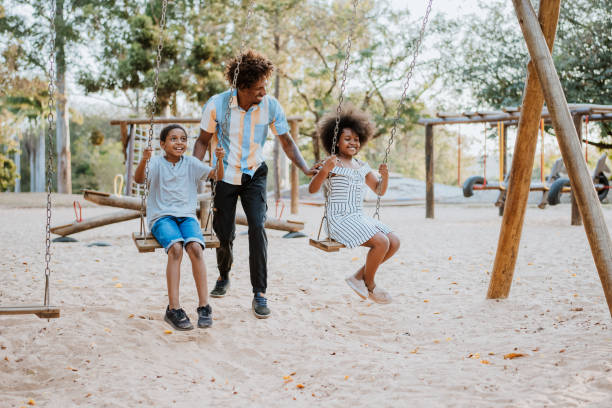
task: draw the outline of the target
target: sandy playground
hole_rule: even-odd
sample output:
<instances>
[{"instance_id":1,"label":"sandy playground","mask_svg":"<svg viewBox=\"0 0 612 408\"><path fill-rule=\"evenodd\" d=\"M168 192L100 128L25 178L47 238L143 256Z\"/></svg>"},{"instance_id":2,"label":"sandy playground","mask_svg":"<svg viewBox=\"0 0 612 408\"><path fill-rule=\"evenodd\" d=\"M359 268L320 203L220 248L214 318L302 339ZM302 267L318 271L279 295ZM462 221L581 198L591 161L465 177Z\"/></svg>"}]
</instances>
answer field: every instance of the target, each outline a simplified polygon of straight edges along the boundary
<instances>
[{"instance_id":1,"label":"sandy playground","mask_svg":"<svg viewBox=\"0 0 612 408\"><path fill-rule=\"evenodd\" d=\"M437 205L435 220L425 220L423 206L382 208L382 220L392 225L403 242L398 254L379 271L377 282L394 296L393 304L383 306L360 300L346 285L342 278L359 267L366 251L361 249L328 254L307 245L307 239L283 239L281 231L269 231L269 299L273 316L263 321L252 316L247 246L246 227L238 227L231 291L225 299L211 299L215 319L212 329L175 332L161 318L166 305L165 254L138 254L129 235L139 227L136 220L76 234L79 242L53 246L51 300L61 307L62 318L49 321L30 316L0 317L0 407L40 406L45 407L91 406L96 407L311 407L609 407L612 394L612 340L611 321L583 228L569 226L570 210L568 203L543 210L529 205L511 296L503 301L485 300L501 220L492 204L476 205ZM43 197L5 194L0 195L0 275L0 305L43 302L44 220ZM194 320L196 299L188 257L184 257L181 291L182 306ZM71 197L56 197L53 224L68 222L74 219ZM315 234L322 209L304 206L299 209L308 233ZM214 252L206 251L209 286L216 279ZM114 210L84 204L84 218ZM608 227L612 230L612 207L603 206ZM105 242L112 246L87 246L95 242Z\"/></svg>"}]
</instances>

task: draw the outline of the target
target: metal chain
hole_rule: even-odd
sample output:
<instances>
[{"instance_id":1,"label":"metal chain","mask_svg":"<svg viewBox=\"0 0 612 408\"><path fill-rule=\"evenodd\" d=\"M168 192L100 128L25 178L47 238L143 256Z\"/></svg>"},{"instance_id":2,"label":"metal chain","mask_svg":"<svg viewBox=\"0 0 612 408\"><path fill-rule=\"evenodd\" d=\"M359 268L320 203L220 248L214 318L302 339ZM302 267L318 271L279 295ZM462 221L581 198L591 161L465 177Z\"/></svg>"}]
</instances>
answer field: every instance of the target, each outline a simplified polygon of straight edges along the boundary
<instances>
[{"instance_id":1,"label":"metal chain","mask_svg":"<svg viewBox=\"0 0 612 408\"><path fill-rule=\"evenodd\" d=\"M47 154L46 187L47 192L46 203L46 231L45 244L46 248L45 257L45 278L44 305L49 307L50 301L50 278L51 244L50 231L52 211L51 198L52 180L54 175L53 158L54 154L53 141L53 130L55 119L54 115L55 105L55 85L54 81L55 69L55 41L56 29L55 24L56 4L55 0L51 0L50 20L51 22L49 66L49 70L48 74L49 78L48 89L49 98L47 103L48 107L47 122L48 122L47 141Z\"/></svg>"},{"instance_id":2,"label":"metal chain","mask_svg":"<svg viewBox=\"0 0 612 408\"><path fill-rule=\"evenodd\" d=\"M394 119L390 137L384 154L383 164L387 164L390 151L392 144L393 144L398 125L401 115L401 108L402 108L406 98L407 92L413 73L424 35L425 30L431 10L433 0L428 0L427 8L423 18L417 41L413 53L411 62L406 75L406 80L403 87L403 91L398 103L396 110L396 115ZM379 179L377 191L377 200L375 212L373 216L380 219L380 215L379 214L381 201L382 177Z\"/></svg>"},{"instance_id":3,"label":"metal chain","mask_svg":"<svg viewBox=\"0 0 612 408\"><path fill-rule=\"evenodd\" d=\"M157 47L156 63L155 76L152 99L150 105L150 117L147 144L147 149L151 149L152 145L154 123L154 117L157 100L157 96L159 84L159 75L161 59L161 53L163 49L163 39L165 30L167 5L168 0L163 0L162 5L162 12L160 20L160 32ZM147 160L145 168L145 182L142 196L141 197L141 212L140 216L141 222L141 235L145 236L146 229L144 220L146 200L149 192L149 187L148 183L149 179L149 163Z\"/></svg>"},{"instance_id":4,"label":"metal chain","mask_svg":"<svg viewBox=\"0 0 612 408\"><path fill-rule=\"evenodd\" d=\"M220 127L221 129L221 134L218 138L219 142L220 143L224 136L229 140L229 132L231 113L231 104L232 94L235 89L237 93L236 85L242 61L244 49L246 45L246 37L249 27L253 10L254 1L250 0L247 6L247 12L243 26L243 30L241 34L241 41L236 68L235 68L228 98L223 122ZM216 179L212 181L211 194L211 199L209 207L209 213L205 229L208 225L208 220L214 210L214 202L216 193L217 177L214 178ZM211 150L211 156L213 153L211 148ZM217 162L217 169L219 165Z\"/></svg>"},{"instance_id":5,"label":"metal chain","mask_svg":"<svg viewBox=\"0 0 612 408\"><path fill-rule=\"evenodd\" d=\"M338 104L336 110L336 115L334 133L332 141L332 145L331 156L335 155L339 131L340 116L342 112L342 105L344 97L344 93L346 88L346 80L348 71L350 64L350 53L357 13L357 8L359 0L353 0L353 13L348 36L345 48L345 59L342 73L342 77L339 96L338 97ZM330 229L328 214L329 201L331 194L331 172L327 175L326 184L324 189L325 201L324 213L323 220L326 220L328 235L327 241L330 241L329 233ZM320 236L321 227L318 232Z\"/></svg>"}]
</instances>

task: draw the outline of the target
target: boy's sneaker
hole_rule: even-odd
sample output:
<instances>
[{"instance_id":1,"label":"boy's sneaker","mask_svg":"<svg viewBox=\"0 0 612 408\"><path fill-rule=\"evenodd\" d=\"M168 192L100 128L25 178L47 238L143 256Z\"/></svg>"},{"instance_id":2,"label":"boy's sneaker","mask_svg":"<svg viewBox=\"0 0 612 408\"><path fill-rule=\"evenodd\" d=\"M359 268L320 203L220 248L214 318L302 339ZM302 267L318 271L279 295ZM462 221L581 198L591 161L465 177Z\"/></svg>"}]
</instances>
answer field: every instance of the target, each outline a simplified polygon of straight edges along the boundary
<instances>
[{"instance_id":1,"label":"boy's sneaker","mask_svg":"<svg viewBox=\"0 0 612 408\"><path fill-rule=\"evenodd\" d=\"M254 297L252 304L253 311L256 317L260 319L264 319L269 317L271 312L267 305L267 299L257 292Z\"/></svg>"},{"instance_id":2,"label":"boy's sneaker","mask_svg":"<svg viewBox=\"0 0 612 408\"><path fill-rule=\"evenodd\" d=\"M164 320L177 330L183 330L181 331L190 330L194 328L185 312L182 308L180 309L169 309L169 305L166 311Z\"/></svg>"},{"instance_id":3,"label":"boy's sneaker","mask_svg":"<svg viewBox=\"0 0 612 408\"><path fill-rule=\"evenodd\" d=\"M212 319L212 309L210 305L205 305L207 306L201 306L197 308L198 320L198 327L201 328L206 328L211 327L213 322Z\"/></svg>"},{"instance_id":4,"label":"boy's sneaker","mask_svg":"<svg viewBox=\"0 0 612 408\"><path fill-rule=\"evenodd\" d=\"M229 278L225 279L220 278L216 281L214 289L210 292L210 296L218 298L224 297L226 295L227 291L230 287L230 282Z\"/></svg>"}]
</instances>

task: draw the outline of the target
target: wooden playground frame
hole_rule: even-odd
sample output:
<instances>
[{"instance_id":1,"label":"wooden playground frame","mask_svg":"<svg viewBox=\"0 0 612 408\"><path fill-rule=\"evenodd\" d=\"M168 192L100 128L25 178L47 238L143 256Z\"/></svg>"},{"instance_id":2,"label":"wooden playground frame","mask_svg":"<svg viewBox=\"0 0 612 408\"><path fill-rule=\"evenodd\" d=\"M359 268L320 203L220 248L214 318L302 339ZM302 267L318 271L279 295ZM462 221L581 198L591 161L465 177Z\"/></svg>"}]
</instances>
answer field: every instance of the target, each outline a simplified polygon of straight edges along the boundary
<instances>
[{"instance_id":1,"label":"wooden playground frame","mask_svg":"<svg viewBox=\"0 0 612 408\"><path fill-rule=\"evenodd\" d=\"M496 123L501 124L503 135L508 127L519 126L521 107L508 107L497 111L481 111L457 113L438 112L435 118L420 118L417 123L425 126L426 141L425 146L426 172L426 218L434 218L434 130L434 126L459 124ZM588 117L589 122L606 121L612 121L612 106L608 105L586 104L568 104L569 109L577 134L578 140L582 141L582 124L583 118ZM572 196L572 206L571 225L582 225L579 211L574 198ZM507 174L507 138L503 138L502 157L504 178ZM553 125L551 114L544 106L540 116L546 125ZM498 185L492 185L489 189L498 189ZM503 210L500 206L500 215L503 215Z\"/></svg>"}]
</instances>

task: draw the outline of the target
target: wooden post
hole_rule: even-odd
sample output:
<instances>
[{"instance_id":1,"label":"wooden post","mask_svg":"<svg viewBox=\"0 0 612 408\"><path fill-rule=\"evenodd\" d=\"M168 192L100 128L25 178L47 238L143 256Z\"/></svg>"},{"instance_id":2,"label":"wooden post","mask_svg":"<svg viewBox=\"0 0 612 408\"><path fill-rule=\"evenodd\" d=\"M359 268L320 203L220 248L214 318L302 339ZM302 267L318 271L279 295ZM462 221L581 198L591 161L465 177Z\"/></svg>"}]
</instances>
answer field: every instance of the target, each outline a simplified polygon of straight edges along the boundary
<instances>
[{"instance_id":1,"label":"wooden post","mask_svg":"<svg viewBox=\"0 0 612 408\"><path fill-rule=\"evenodd\" d=\"M517 135L506 196L505 207L492 274L486 298L507 298L510 290L518 252L528 197L542 108L544 101L544 97L532 60L528 64L528 70L519 120ZM548 49L552 49L557 24L560 5L560 0L541 0L540 5L539 16L541 25L546 37Z\"/></svg>"},{"instance_id":2,"label":"wooden post","mask_svg":"<svg viewBox=\"0 0 612 408\"><path fill-rule=\"evenodd\" d=\"M549 50L547 46L533 9L529 0L513 0L514 4L528 49L535 66L557 137L561 152L565 162L572 185L572 190L576 197L591 250L599 275L610 313L612 316L612 241L602 212L600 203L581 151L566 99ZM542 0L540 4L549 2Z\"/></svg>"},{"instance_id":3,"label":"wooden post","mask_svg":"<svg viewBox=\"0 0 612 408\"><path fill-rule=\"evenodd\" d=\"M433 127L430 123L425 126L425 156L426 178L426 218L434 218L434 160L433 137Z\"/></svg>"},{"instance_id":4,"label":"wooden post","mask_svg":"<svg viewBox=\"0 0 612 408\"><path fill-rule=\"evenodd\" d=\"M582 225L582 221L575 195L574 191L572 188L571 197L571 226L578 226ZM582 125L582 115L576 114L573 118L574 126L576 130L577 135L581 145L582 145L582 139L581 135Z\"/></svg>"},{"instance_id":5,"label":"wooden post","mask_svg":"<svg viewBox=\"0 0 612 408\"><path fill-rule=\"evenodd\" d=\"M299 208L299 176L297 167L292 162L290 169L291 195L291 214L294 215L298 214ZM294 119L289 121L290 127L290 131L294 141L297 145L298 140L299 130L299 119Z\"/></svg>"},{"instance_id":6,"label":"wooden post","mask_svg":"<svg viewBox=\"0 0 612 408\"><path fill-rule=\"evenodd\" d=\"M134 155L134 147L135 137L134 139L135 125L130 123L129 127L127 148L126 171L126 178L125 196L132 196L133 173L134 173L133 165Z\"/></svg>"}]
</instances>

